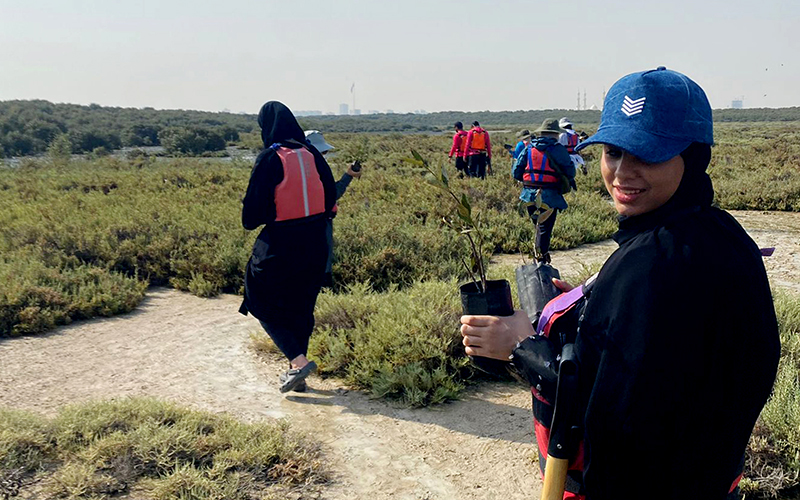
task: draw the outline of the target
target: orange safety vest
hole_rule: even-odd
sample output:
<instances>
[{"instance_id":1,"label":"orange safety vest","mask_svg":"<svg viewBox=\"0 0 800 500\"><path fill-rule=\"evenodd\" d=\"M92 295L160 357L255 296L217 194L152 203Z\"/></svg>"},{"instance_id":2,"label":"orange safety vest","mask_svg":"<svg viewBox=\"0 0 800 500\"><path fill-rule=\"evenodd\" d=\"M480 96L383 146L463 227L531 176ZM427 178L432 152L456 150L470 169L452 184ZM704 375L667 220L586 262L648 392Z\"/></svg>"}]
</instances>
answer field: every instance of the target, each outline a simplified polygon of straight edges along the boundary
<instances>
[{"instance_id":1,"label":"orange safety vest","mask_svg":"<svg viewBox=\"0 0 800 500\"><path fill-rule=\"evenodd\" d=\"M523 175L523 185L530 187L534 187L551 188L560 184L560 178L558 173L550 164L550 160L544 153L533 146L528 146L528 160Z\"/></svg>"},{"instance_id":2,"label":"orange safety vest","mask_svg":"<svg viewBox=\"0 0 800 500\"><path fill-rule=\"evenodd\" d=\"M479 130L473 130L472 133L473 133L472 137L471 148L474 150L482 151L486 150L486 132L483 130L477 131Z\"/></svg>"},{"instance_id":3,"label":"orange safety vest","mask_svg":"<svg viewBox=\"0 0 800 500\"><path fill-rule=\"evenodd\" d=\"M456 155L461 157L465 156L466 150L467 141L467 137L468 133L462 130L456 133L460 136L459 152L460 153Z\"/></svg>"},{"instance_id":4,"label":"orange safety vest","mask_svg":"<svg viewBox=\"0 0 800 500\"><path fill-rule=\"evenodd\" d=\"M304 147L293 149L279 146L276 150L283 167L283 180L276 186L274 196L276 211L276 222L300 219L325 212L325 195L323 185L317 170L313 154Z\"/></svg>"},{"instance_id":5,"label":"orange safety vest","mask_svg":"<svg viewBox=\"0 0 800 500\"><path fill-rule=\"evenodd\" d=\"M578 144L579 140L577 134L573 133L573 135L566 131L567 137L567 143L566 148L569 154L575 154L575 148Z\"/></svg>"}]
</instances>

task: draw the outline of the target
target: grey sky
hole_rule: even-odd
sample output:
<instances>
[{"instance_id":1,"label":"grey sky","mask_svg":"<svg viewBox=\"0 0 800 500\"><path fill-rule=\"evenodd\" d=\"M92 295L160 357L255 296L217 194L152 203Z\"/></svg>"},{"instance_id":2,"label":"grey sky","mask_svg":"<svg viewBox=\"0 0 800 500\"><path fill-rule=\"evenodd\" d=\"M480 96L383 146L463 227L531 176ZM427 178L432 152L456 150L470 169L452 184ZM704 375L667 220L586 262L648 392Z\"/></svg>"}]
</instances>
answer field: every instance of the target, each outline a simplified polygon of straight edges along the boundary
<instances>
[{"instance_id":1,"label":"grey sky","mask_svg":"<svg viewBox=\"0 0 800 500\"><path fill-rule=\"evenodd\" d=\"M128 2L89 0L0 0L0 100L41 98L52 101L123 106L256 112L264 101L277 98L296 110L336 111L340 102L352 104L351 83L356 81L356 106L366 110L504 110L575 107L577 91L586 89L588 105L600 104L602 90L624 74L663 65L687 74L705 88L714 107L728 107L732 99L744 95L746 107L800 106L800 3L796 0L729 1L717 0L675 0L659 2L619 0L533 1L343 0L263 1L245 0L209 1L143 0Z\"/></svg>"}]
</instances>

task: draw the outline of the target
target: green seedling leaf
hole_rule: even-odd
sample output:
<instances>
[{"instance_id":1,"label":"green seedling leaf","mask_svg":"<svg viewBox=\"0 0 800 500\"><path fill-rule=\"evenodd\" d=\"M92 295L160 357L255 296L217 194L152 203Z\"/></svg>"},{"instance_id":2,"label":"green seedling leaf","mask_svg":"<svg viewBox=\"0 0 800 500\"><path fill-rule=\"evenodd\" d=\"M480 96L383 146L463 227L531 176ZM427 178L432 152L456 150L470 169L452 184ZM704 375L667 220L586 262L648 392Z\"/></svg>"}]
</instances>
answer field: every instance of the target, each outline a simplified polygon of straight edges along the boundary
<instances>
[{"instance_id":1,"label":"green seedling leaf","mask_svg":"<svg viewBox=\"0 0 800 500\"><path fill-rule=\"evenodd\" d=\"M415 150L413 149L411 150L413 158L418 162L422 164L427 167L427 163L426 160Z\"/></svg>"},{"instance_id":2,"label":"green seedling leaf","mask_svg":"<svg viewBox=\"0 0 800 500\"><path fill-rule=\"evenodd\" d=\"M471 226L473 225L473 223L469 207L462 204L464 203L459 203L457 206L457 214L462 221Z\"/></svg>"},{"instance_id":3,"label":"green seedling leaf","mask_svg":"<svg viewBox=\"0 0 800 500\"><path fill-rule=\"evenodd\" d=\"M447 186L443 185L440 179L437 178L434 174L429 172L429 173L425 175L425 180L431 185L444 191L448 191Z\"/></svg>"},{"instance_id":4,"label":"green seedling leaf","mask_svg":"<svg viewBox=\"0 0 800 500\"><path fill-rule=\"evenodd\" d=\"M537 221L537 225L539 224L543 224L548 218L554 214L555 210L553 208L549 208L546 210L538 216Z\"/></svg>"}]
</instances>

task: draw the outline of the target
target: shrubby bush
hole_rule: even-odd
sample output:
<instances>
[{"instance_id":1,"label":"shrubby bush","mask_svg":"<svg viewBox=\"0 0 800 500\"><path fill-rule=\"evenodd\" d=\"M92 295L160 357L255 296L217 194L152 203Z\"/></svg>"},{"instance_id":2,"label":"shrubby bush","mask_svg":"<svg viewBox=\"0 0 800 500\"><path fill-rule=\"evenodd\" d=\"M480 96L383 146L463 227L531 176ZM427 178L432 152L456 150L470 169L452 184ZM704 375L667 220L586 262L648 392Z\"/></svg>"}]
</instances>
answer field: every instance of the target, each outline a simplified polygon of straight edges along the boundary
<instances>
[{"instance_id":1,"label":"shrubby bush","mask_svg":"<svg viewBox=\"0 0 800 500\"><path fill-rule=\"evenodd\" d=\"M222 136L208 128L193 127L189 128L175 127L169 127L162 130L158 133L158 140L168 153L174 154L178 153L199 155L207 151L217 151L225 149L226 143Z\"/></svg>"},{"instance_id":2,"label":"shrubby bush","mask_svg":"<svg viewBox=\"0 0 800 500\"><path fill-rule=\"evenodd\" d=\"M781 357L776 381L773 392L760 417L749 444L743 488L748 495L754 494L760 497L774 497L782 491L800 484L800 296L784 291L775 291L775 304L781 336Z\"/></svg>"},{"instance_id":3,"label":"shrubby bush","mask_svg":"<svg viewBox=\"0 0 800 500\"><path fill-rule=\"evenodd\" d=\"M328 480L322 468L318 445L292 430L286 422L246 424L227 416L186 409L173 404L147 399L127 399L122 401L85 403L66 407L54 418L47 419L31 413L0 409L0 495L12 497L20 486L25 487L34 472L44 471L37 479L37 489L50 498L83 498L104 499L133 494L138 498L169 499L181 498L246 500L257 497L284 498L302 488L304 492Z\"/></svg>"},{"instance_id":4,"label":"shrubby bush","mask_svg":"<svg viewBox=\"0 0 800 500\"><path fill-rule=\"evenodd\" d=\"M709 170L716 192L716 200L723 208L743 210L767 210L800 211L800 130L796 125L770 124L744 125L731 124L724 127L717 127L717 144L713 149L712 162Z\"/></svg>"},{"instance_id":5,"label":"shrubby bush","mask_svg":"<svg viewBox=\"0 0 800 500\"><path fill-rule=\"evenodd\" d=\"M146 284L138 280L107 269L86 264L72 263L59 266L49 266L42 256L30 251L18 251L4 254L0 257L0 283L5 283L0 290L0 337L44 332L58 325L69 324L72 320L111 315L132 311L144 296Z\"/></svg>"}]
</instances>

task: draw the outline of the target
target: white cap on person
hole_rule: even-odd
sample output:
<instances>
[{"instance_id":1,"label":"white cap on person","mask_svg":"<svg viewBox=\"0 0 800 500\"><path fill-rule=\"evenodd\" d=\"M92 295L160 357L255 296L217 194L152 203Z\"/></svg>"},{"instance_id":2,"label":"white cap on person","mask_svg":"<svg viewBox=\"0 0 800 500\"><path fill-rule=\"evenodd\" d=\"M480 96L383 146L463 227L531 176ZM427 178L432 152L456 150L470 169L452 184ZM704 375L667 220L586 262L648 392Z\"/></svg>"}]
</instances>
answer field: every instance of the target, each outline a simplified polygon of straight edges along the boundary
<instances>
[{"instance_id":1,"label":"white cap on person","mask_svg":"<svg viewBox=\"0 0 800 500\"><path fill-rule=\"evenodd\" d=\"M320 131L316 130L306 130L305 133L306 140L317 149L320 153L324 153L331 150L336 149L326 141L323 135Z\"/></svg>"}]
</instances>

